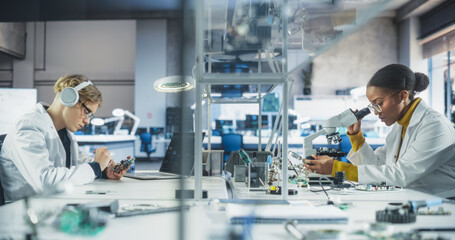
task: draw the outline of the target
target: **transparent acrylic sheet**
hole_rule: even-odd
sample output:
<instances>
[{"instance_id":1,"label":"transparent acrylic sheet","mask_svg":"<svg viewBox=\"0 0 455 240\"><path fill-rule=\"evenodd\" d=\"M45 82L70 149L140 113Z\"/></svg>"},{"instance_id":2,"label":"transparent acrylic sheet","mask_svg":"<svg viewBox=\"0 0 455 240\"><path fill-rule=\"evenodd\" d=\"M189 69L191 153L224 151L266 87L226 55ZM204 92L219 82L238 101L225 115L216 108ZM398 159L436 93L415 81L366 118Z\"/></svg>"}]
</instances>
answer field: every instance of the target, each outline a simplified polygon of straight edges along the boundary
<instances>
[{"instance_id":1,"label":"transparent acrylic sheet","mask_svg":"<svg viewBox=\"0 0 455 240\"><path fill-rule=\"evenodd\" d=\"M371 0L303 0L275 1L249 0L225 1L202 1L204 10L203 29L203 40L204 73L216 73L221 78L225 77L229 80L229 76L247 75L246 83L255 83L259 79L252 76L274 73L278 81L311 63L313 58L324 52L344 37L349 35L386 9L389 1ZM236 98L245 99L250 92L248 86L238 89L239 93L233 94L232 85L227 85L223 88L215 87L210 88L216 98ZM287 53L290 49L301 52L307 57L299 64L289 70L287 64Z\"/></svg>"}]
</instances>

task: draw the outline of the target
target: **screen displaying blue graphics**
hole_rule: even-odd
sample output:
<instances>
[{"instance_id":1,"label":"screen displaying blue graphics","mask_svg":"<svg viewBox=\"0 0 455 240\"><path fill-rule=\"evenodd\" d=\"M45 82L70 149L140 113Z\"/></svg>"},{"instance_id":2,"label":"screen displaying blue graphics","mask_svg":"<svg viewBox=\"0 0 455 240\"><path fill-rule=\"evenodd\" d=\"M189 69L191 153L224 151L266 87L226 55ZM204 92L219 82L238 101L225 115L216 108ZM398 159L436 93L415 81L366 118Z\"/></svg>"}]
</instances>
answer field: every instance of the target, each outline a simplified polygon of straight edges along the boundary
<instances>
[{"instance_id":1,"label":"screen displaying blue graphics","mask_svg":"<svg viewBox=\"0 0 455 240\"><path fill-rule=\"evenodd\" d=\"M248 130L257 130L258 128L258 115L254 115L248 114L246 115L245 124L245 129ZM263 115L261 119L262 119L262 124L261 122L262 128L267 128L268 126L268 117L267 115Z\"/></svg>"},{"instance_id":2,"label":"screen displaying blue graphics","mask_svg":"<svg viewBox=\"0 0 455 240\"><path fill-rule=\"evenodd\" d=\"M297 116L295 115L289 115L288 118L288 129L290 130L294 130L298 129L297 123L296 125L294 122L297 118ZM274 126L276 119L276 115L273 115L272 118L272 126ZM280 119L281 121L281 118Z\"/></svg>"},{"instance_id":3,"label":"screen displaying blue graphics","mask_svg":"<svg viewBox=\"0 0 455 240\"><path fill-rule=\"evenodd\" d=\"M220 130L224 128L225 127L233 127L233 120L222 120L216 119L215 122L215 128L218 130Z\"/></svg>"}]
</instances>

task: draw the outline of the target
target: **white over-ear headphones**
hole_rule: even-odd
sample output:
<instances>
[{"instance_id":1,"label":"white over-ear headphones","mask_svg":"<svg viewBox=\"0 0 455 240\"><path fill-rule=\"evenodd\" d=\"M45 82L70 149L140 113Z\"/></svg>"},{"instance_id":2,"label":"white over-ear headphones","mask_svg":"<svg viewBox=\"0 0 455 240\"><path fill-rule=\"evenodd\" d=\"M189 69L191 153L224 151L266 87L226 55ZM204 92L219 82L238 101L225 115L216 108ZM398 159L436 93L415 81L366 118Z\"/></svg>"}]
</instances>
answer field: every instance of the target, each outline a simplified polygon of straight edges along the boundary
<instances>
[{"instance_id":1,"label":"white over-ear headphones","mask_svg":"<svg viewBox=\"0 0 455 240\"><path fill-rule=\"evenodd\" d=\"M74 87L67 87L63 89L60 93L60 100L63 105L68 107L72 107L77 104L77 103L79 100L79 96L78 91L90 85L93 85L91 81L87 81L80 84L73 88Z\"/></svg>"}]
</instances>

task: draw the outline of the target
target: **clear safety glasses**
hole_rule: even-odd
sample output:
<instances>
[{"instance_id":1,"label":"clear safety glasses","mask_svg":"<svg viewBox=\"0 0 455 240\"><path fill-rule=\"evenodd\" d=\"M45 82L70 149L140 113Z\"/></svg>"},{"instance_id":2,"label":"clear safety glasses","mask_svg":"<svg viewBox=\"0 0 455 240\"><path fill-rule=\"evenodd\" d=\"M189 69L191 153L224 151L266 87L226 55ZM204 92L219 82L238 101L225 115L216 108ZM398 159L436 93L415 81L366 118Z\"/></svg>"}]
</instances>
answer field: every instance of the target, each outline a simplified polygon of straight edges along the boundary
<instances>
[{"instance_id":1,"label":"clear safety glasses","mask_svg":"<svg viewBox=\"0 0 455 240\"><path fill-rule=\"evenodd\" d=\"M387 96L383 98L381 102L376 104L370 103L368 106L369 109L370 107L370 110L375 111L378 113L381 113L382 112L382 108L381 107L386 99L399 92L401 91L396 91Z\"/></svg>"},{"instance_id":2,"label":"clear safety glasses","mask_svg":"<svg viewBox=\"0 0 455 240\"><path fill-rule=\"evenodd\" d=\"M93 113L85 104L80 101L79 101L83 107L84 107L87 112L88 113L84 113L86 118L89 120L90 120L94 117Z\"/></svg>"}]
</instances>

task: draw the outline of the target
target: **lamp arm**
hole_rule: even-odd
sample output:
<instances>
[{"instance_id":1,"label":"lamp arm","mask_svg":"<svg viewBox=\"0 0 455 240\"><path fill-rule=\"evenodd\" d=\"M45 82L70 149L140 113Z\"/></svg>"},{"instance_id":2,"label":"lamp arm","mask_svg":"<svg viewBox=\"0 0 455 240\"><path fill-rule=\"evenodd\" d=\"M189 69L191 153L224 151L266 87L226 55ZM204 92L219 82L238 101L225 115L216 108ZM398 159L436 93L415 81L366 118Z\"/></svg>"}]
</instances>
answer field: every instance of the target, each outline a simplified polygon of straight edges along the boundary
<instances>
[{"instance_id":1,"label":"lamp arm","mask_svg":"<svg viewBox=\"0 0 455 240\"><path fill-rule=\"evenodd\" d=\"M114 130L114 133L112 134L116 135L118 134L115 134L119 132L124 121L124 117L122 116L123 117L119 117L119 121L118 121Z\"/></svg>"},{"instance_id":2,"label":"lamp arm","mask_svg":"<svg viewBox=\"0 0 455 240\"><path fill-rule=\"evenodd\" d=\"M107 123L117 121L122 119L124 117L120 117L114 116L115 117L111 117L103 119L104 123Z\"/></svg>"},{"instance_id":3,"label":"lamp arm","mask_svg":"<svg viewBox=\"0 0 455 240\"><path fill-rule=\"evenodd\" d=\"M111 117L103 119L104 123L104 124L116 121L119 121L116 124L116 126L114 130L113 135L117 135L117 134L119 131L122 125L124 120L124 116L113 116L115 117Z\"/></svg>"},{"instance_id":4,"label":"lamp arm","mask_svg":"<svg viewBox=\"0 0 455 240\"><path fill-rule=\"evenodd\" d=\"M131 111L125 110L124 110L126 115L127 115L134 120L134 124L132 129L130 133L130 135L134 136L140 122L140 118L139 118L135 115L130 112Z\"/></svg>"}]
</instances>

